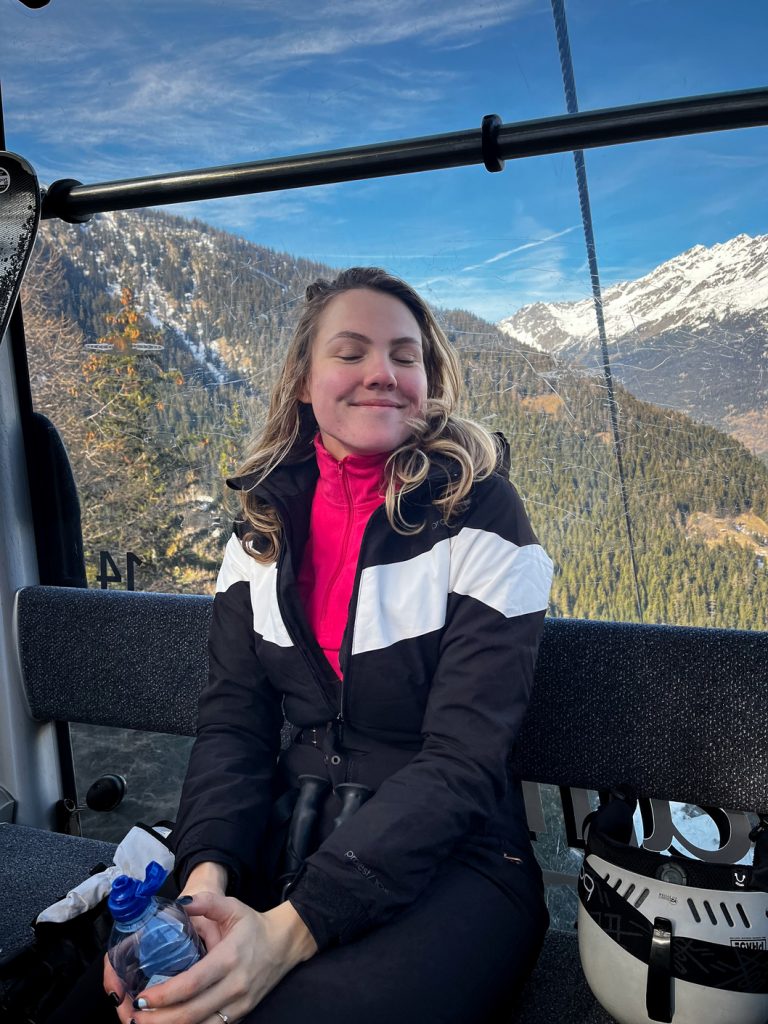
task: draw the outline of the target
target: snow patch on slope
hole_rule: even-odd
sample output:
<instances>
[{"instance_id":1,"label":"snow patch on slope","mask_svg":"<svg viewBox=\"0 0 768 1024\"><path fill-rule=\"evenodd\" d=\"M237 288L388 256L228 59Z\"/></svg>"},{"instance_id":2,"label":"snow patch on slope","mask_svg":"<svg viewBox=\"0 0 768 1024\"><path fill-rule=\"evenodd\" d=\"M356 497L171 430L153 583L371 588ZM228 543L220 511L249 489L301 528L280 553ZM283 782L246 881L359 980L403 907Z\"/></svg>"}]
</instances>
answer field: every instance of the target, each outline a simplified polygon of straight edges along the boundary
<instances>
[{"instance_id":1,"label":"snow patch on slope","mask_svg":"<svg viewBox=\"0 0 768 1024\"><path fill-rule=\"evenodd\" d=\"M639 340L671 329L684 327L689 330L741 316L761 314L768 325L768 235L753 237L743 234L708 248L697 245L636 280L620 282L603 292L603 311L607 335L610 340L634 336ZM577 302L537 303L525 306L497 324L502 331L533 347L551 351L570 345L589 347L598 341L594 302L589 298Z\"/></svg>"}]
</instances>

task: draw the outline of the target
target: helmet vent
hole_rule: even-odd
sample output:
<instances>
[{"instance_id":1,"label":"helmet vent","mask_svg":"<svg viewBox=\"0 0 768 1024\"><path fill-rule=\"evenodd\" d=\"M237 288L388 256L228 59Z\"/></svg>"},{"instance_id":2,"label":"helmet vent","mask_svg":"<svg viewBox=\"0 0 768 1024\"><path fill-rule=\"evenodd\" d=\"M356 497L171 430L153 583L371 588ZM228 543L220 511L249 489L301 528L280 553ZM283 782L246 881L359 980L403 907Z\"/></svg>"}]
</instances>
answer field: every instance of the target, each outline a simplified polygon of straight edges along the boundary
<instances>
[{"instance_id":1,"label":"helmet vent","mask_svg":"<svg viewBox=\"0 0 768 1024\"><path fill-rule=\"evenodd\" d=\"M722 912L730 928L734 927L734 922L732 917L725 903L721 903L720 906Z\"/></svg>"},{"instance_id":2,"label":"helmet vent","mask_svg":"<svg viewBox=\"0 0 768 1024\"><path fill-rule=\"evenodd\" d=\"M697 908L692 899L689 898L687 901L688 906L690 910L694 920L697 924L701 922L701 917L699 913Z\"/></svg>"},{"instance_id":3,"label":"helmet vent","mask_svg":"<svg viewBox=\"0 0 768 1024\"><path fill-rule=\"evenodd\" d=\"M747 928L751 928L751 923L741 904L737 902L736 906L742 921Z\"/></svg>"},{"instance_id":4,"label":"helmet vent","mask_svg":"<svg viewBox=\"0 0 768 1024\"><path fill-rule=\"evenodd\" d=\"M634 902L634 907L639 908L648 896L650 890L646 887L640 894Z\"/></svg>"},{"instance_id":5,"label":"helmet vent","mask_svg":"<svg viewBox=\"0 0 768 1024\"><path fill-rule=\"evenodd\" d=\"M630 896L631 896L635 889L635 884L631 882L626 891L623 895L626 900L629 900Z\"/></svg>"},{"instance_id":6,"label":"helmet vent","mask_svg":"<svg viewBox=\"0 0 768 1024\"><path fill-rule=\"evenodd\" d=\"M704 908L706 911L712 924L715 925L717 924L717 919L708 901L704 900L703 903Z\"/></svg>"},{"instance_id":7,"label":"helmet vent","mask_svg":"<svg viewBox=\"0 0 768 1024\"><path fill-rule=\"evenodd\" d=\"M614 890L618 891L620 887L622 884L622 879L618 876L615 881L612 883L613 885Z\"/></svg>"}]
</instances>

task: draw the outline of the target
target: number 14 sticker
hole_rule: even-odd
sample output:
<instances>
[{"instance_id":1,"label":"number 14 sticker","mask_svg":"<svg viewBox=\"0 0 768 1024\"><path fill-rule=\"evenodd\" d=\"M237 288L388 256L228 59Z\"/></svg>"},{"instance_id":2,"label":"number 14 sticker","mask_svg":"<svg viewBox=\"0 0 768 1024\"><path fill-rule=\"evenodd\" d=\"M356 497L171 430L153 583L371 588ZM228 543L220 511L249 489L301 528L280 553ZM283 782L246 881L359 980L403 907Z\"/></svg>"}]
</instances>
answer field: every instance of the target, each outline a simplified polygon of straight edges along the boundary
<instances>
[{"instance_id":1,"label":"number 14 sticker","mask_svg":"<svg viewBox=\"0 0 768 1024\"><path fill-rule=\"evenodd\" d=\"M107 589L111 583L117 584L122 582L123 578L119 568L111 555L108 551L100 551L100 571L96 579L100 584L101 589ZM126 552L126 590L131 591L135 589L134 567L142 565L142 560L132 552Z\"/></svg>"}]
</instances>

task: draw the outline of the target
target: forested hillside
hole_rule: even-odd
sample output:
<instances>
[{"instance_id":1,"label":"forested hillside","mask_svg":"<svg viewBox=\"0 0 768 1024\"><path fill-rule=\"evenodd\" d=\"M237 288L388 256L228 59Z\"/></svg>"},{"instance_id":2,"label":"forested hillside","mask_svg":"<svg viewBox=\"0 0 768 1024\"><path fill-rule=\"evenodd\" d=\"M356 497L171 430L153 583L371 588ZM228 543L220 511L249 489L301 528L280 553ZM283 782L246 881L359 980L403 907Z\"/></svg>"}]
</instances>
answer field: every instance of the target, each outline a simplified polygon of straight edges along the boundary
<instances>
[{"instance_id":1,"label":"forested hillside","mask_svg":"<svg viewBox=\"0 0 768 1024\"><path fill-rule=\"evenodd\" d=\"M246 433L260 418L306 284L329 269L257 246L198 223L160 213L107 214L80 228L49 222L26 286L25 306L35 405L58 424L71 455L81 495L89 577L94 585L101 551L140 556L135 585L145 589L210 591L232 512L221 480L234 469ZM639 618L603 382L549 355L525 347L468 312L441 310L437 315L461 352L467 386L465 413L506 434L512 447L512 479L524 497L534 525L557 566L551 611L555 615L621 619ZM619 390L620 424L643 619L673 623L768 629L768 468L731 437Z\"/></svg>"}]
</instances>

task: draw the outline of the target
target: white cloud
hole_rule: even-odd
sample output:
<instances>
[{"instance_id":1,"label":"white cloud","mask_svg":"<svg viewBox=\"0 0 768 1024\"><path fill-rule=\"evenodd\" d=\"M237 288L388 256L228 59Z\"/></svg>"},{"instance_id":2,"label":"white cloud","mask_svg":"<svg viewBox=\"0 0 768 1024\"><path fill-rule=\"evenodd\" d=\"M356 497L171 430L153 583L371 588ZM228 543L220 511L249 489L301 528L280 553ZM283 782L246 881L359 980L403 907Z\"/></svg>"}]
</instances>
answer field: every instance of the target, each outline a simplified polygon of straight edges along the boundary
<instances>
[{"instance_id":1,"label":"white cloud","mask_svg":"<svg viewBox=\"0 0 768 1024\"><path fill-rule=\"evenodd\" d=\"M705 165L712 168L731 170L752 170L768 166L768 155L762 152L748 153L740 153L720 152L702 149L689 150L688 156L695 159L699 165Z\"/></svg>"},{"instance_id":2,"label":"white cloud","mask_svg":"<svg viewBox=\"0 0 768 1024\"><path fill-rule=\"evenodd\" d=\"M290 27L265 39L255 33L255 40L249 45L229 40L222 43L223 50L231 59L242 63L257 60L277 61L318 56L332 56L367 47L417 40L436 46L451 40L466 41L528 12L533 5L533 0L476 0L471 4L458 0L445 0L437 6L430 0L390 0L385 5L378 0L326 0L320 9L312 2L294 2L279 9L282 21L292 22Z\"/></svg>"},{"instance_id":3,"label":"white cloud","mask_svg":"<svg viewBox=\"0 0 768 1024\"><path fill-rule=\"evenodd\" d=\"M577 230L578 224L554 231L544 226L517 201L514 205L514 237L529 239L469 265L448 268L415 283L437 305L461 306L495 322L510 315L523 305L538 301L563 301L584 297L589 291L589 278L584 265L583 244L578 236L565 240Z\"/></svg>"},{"instance_id":4,"label":"white cloud","mask_svg":"<svg viewBox=\"0 0 768 1024\"><path fill-rule=\"evenodd\" d=\"M405 135L440 106L449 88L457 88L459 73L450 63L439 69L409 62L396 46L384 51L386 44L414 40L428 47L444 32L470 33L466 5L453 0L436 12L426 0L395 0L395 9L375 3L328 3L320 10L312 3L243 3L225 20L203 4L194 17L185 18L178 34L171 31L174 12L182 19L182 4L169 0L152 6L151 13L132 5L84 0L70 10L51 8L47 20L18 18L0 41L8 125L45 152L45 161L54 164L54 149L71 153L70 164L89 169L124 153L122 178L180 167L198 167L343 146ZM482 1L476 11L475 34L524 11L530 0ZM369 57L371 46L381 51L373 72ZM71 165L69 175L84 177L83 170Z\"/></svg>"},{"instance_id":5,"label":"white cloud","mask_svg":"<svg viewBox=\"0 0 768 1024\"><path fill-rule=\"evenodd\" d=\"M323 212L322 207L329 204L328 190L335 186L321 186L283 192L274 192L176 204L171 211L190 218L197 218L223 230L244 234L258 242L258 224L283 221L295 223L303 218L322 216L327 226L339 221L332 209Z\"/></svg>"},{"instance_id":6,"label":"white cloud","mask_svg":"<svg viewBox=\"0 0 768 1024\"><path fill-rule=\"evenodd\" d=\"M473 271L507 258L518 253L544 245L575 230L577 225L573 225L560 231L550 234L546 237L521 244L511 249L499 253L478 263L462 268L462 272Z\"/></svg>"}]
</instances>

